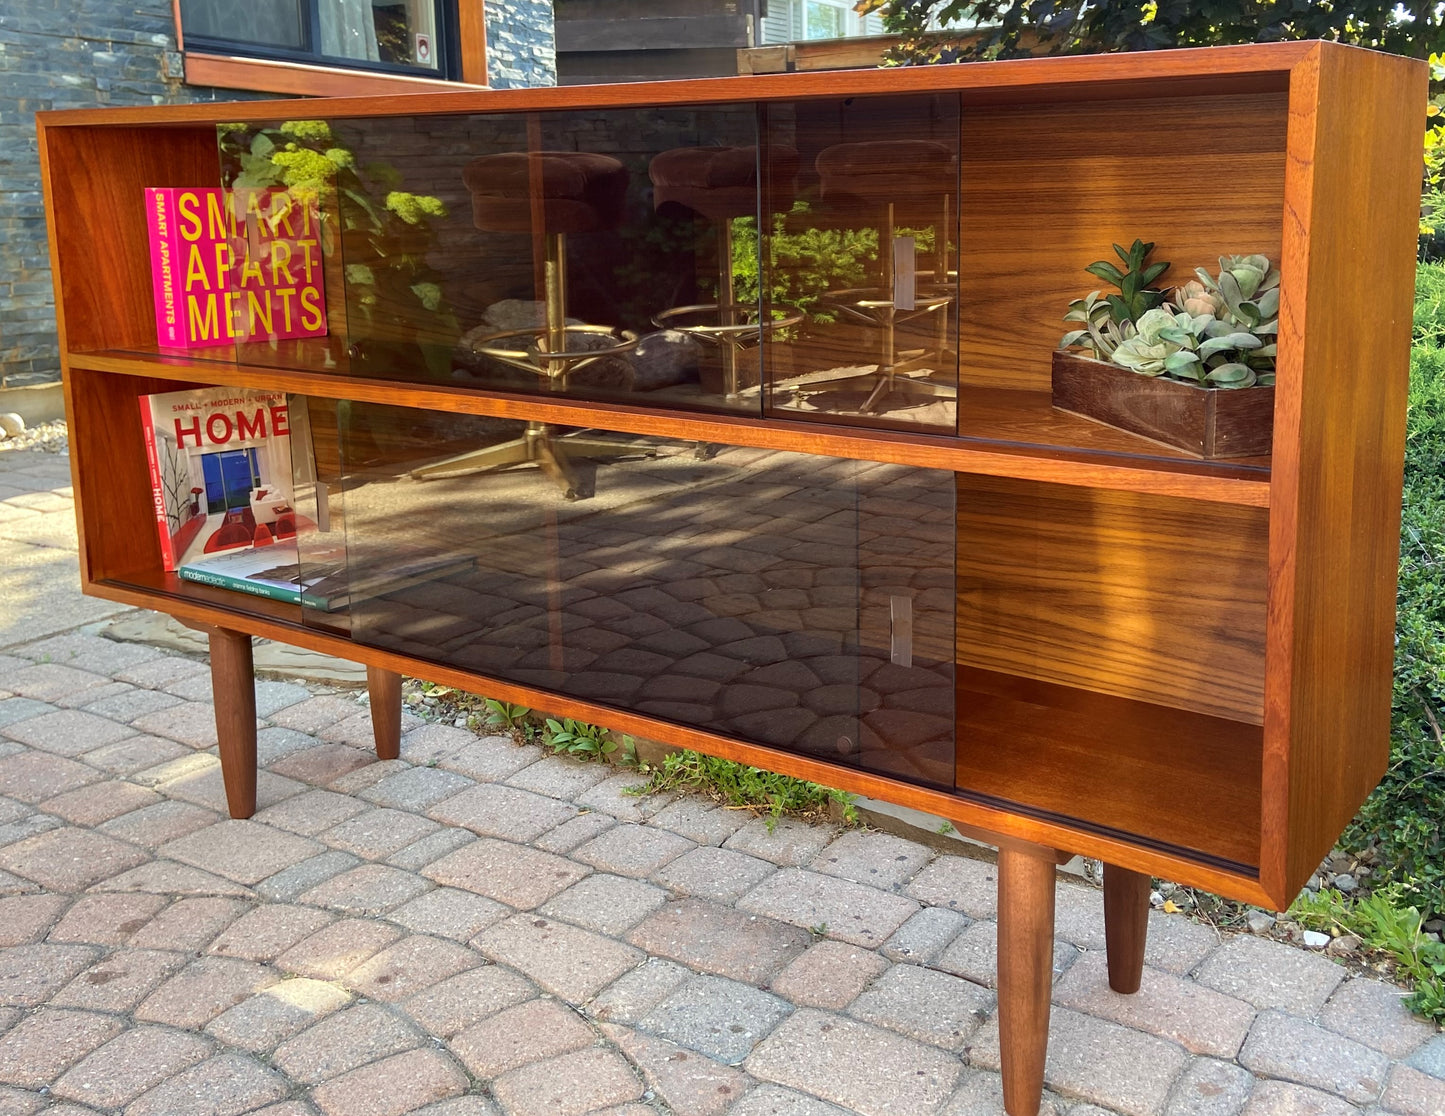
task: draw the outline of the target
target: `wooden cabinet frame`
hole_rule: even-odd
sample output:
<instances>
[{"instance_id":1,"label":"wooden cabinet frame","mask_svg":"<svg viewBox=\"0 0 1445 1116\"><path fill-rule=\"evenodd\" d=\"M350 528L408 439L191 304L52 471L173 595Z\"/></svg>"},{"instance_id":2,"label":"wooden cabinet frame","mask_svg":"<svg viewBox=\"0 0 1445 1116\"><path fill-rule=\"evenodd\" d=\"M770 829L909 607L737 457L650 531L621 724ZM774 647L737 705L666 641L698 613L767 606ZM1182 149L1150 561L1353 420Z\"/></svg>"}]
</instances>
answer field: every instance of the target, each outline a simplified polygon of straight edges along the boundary
<instances>
[{"instance_id":1,"label":"wooden cabinet frame","mask_svg":"<svg viewBox=\"0 0 1445 1116\"><path fill-rule=\"evenodd\" d=\"M1104 860L1111 982L1120 992L1137 988L1149 876L1162 876L1266 906L1286 907L1386 769L1400 496L1420 168L1420 113L1427 83L1424 64L1321 42L840 73L774 75L646 85L428 94L405 98L363 97L284 106L272 102L40 113L39 123L86 593L161 611L211 632L218 712L232 814L247 817L254 807L254 734L249 702L249 636L272 638L367 664L381 755L396 755L397 676L403 672L922 809L1000 847L1002 1043L1009 1113L1031 1116L1041 1088L1051 966L1053 864L1073 852ZM1195 98L1223 98L1241 113L1280 113L1276 206L1282 289L1273 459L1249 467L1055 446L1030 448L993 440L720 415L162 356L156 353L141 187L212 182L216 121L588 109L956 91L983 151L1046 111L1114 114L1125 121L1136 101L1152 105L1138 132L1107 136L1152 167L1212 141L1186 118L1167 124ZM1251 523L1268 555L1261 577L1258 816L1219 820L1246 831L1258 863L1196 855L1104 825L1070 821L1066 812L1016 808L995 796L940 790L401 655L302 626L284 607L179 581L159 571L144 456L127 425L138 395L200 384L246 385L310 395L952 470L962 482L1099 494L1121 516L1137 501L1164 500L1209 510L1217 523ZM1237 181L1179 182L1180 203L1242 208L1254 183L1242 172ZM1120 761L1119 794L1131 769ZM1081 129L1078 145L1101 142Z\"/></svg>"}]
</instances>

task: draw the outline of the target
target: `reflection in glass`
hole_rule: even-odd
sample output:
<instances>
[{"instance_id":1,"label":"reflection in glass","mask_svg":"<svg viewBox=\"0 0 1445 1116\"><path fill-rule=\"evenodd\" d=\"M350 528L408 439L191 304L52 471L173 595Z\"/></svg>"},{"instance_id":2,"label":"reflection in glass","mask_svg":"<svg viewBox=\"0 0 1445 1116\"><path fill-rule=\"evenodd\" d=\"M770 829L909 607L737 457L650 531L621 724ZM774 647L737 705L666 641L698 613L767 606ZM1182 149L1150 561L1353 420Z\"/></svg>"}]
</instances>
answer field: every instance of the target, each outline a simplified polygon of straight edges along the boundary
<instances>
[{"instance_id":1,"label":"reflection in glass","mask_svg":"<svg viewBox=\"0 0 1445 1116\"><path fill-rule=\"evenodd\" d=\"M764 252L768 287L779 301L806 310L807 322L794 332L764 339L771 411L863 425L956 429L958 362L956 346L959 148L959 104L956 96L866 97L770 104L765 107L765 175L798 173L798 195L790 212L767 223Z\"/></svg>"},{"instance_id":2,"label":"reflection in glass","mask_svg":"<svg viewBox=\"0 0 1445 1116\"><path fill-rule=\"evenodd\" d=\"M352 638L487 675L702 729L935 784L952 785L953 479L950 473L744 448L707 449L666 439L626 438L604 457L572 457L595 499L569 503L540 470L512 468L422 479L429 463L525 435L523 423L456 416L410 448L410 455L379 453L356 410L339 431L345 474ZM553 436L563 444L591 433L556 428Z\"/></svg>"},{"instance_id":3,"label":"reflection in glass","mask_svg":"<svg viewBox=\"0 0 1445 1116\"><path fill-rule=\"evenodd\" d=\"M436 69L438 47L435 25L435 5L429 0L318 0L322 55L362 61L382 62Z\"/></svg>"},{"instance_id":4,"label":"reflection in glass","mask_svg":"<svg viewBox=\"0 0 1445 1116\"><path fill-rule=\"evenodd\" d=\"M300 0L253 0L241 6L231 0L180 0L180 17L187 38L210 38L252 45L258 44L297 49L304 48L306 43Z\"/></svg>"}]
</instances>

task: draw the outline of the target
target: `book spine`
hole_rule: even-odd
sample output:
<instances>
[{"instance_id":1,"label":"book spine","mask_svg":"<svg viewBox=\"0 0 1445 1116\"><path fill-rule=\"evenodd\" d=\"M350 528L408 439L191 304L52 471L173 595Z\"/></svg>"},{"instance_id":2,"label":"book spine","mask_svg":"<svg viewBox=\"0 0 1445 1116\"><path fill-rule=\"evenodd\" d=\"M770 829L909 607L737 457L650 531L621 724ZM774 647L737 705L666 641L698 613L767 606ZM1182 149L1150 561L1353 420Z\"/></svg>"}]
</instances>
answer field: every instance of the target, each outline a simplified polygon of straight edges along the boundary
<instances>
[{"instance_id":1,"label":"book spine","mask_svg":"<svg viewBox=\"0 0 1445 1116\"><path fill-rule=\"evenodd\" d=\"M210 570L183 565L178 572L182 579L229 590L234 590L293 604L301 602L299 590L264 584Z\"/></svg>"},{"instance_id":2,"label":"book spine","mask_svg":"<svg viewBox=\"0 0 1445 1116\"><path fill-rule=\"evenodd\" d=\"M328 612L335 611L347 605L347 597L319 597L303 591L299 595L299 602L305 607L310 609Z\"/></svg>"},{"instance_id":3,"label":"book spine","mask_svg":"<svg viewBox=\"0 0 1445 1116\"><path fill-rule=\"evenodd\" d=\"M164 487L155 437L154 422L150 398L142 395L139 399L143 432L152 487L153 504L156 517L163 569L168 572L174 571L176 564L172 535L169 528Z\"/></svg>"},{"instance_id":4,"label":"book spine","mask_svg":"<svg viewBox=\"0 0 1445 1116\"><path fill-rule=\"evenodd\" d=\"M146 188L145 193L158 345L168 347L185 345L184 324L179 322L177 294L178 290L177 261L175 233L174 190L166 188Z\"/></svg>"},{"instance_id":5,"label":"book spine","mask_svg":"<svg viewBox=\"0 0 1445 1116\"><path fill-rule=\"evenodd\" d=\"M173 218L174 268L178 345L189 349L233 344L235 339L231 312L232 300L229 267L229 235L234 218L230 211L230 192L218 187L198 187L175 191Z\"/></svg>"}]
</instances>

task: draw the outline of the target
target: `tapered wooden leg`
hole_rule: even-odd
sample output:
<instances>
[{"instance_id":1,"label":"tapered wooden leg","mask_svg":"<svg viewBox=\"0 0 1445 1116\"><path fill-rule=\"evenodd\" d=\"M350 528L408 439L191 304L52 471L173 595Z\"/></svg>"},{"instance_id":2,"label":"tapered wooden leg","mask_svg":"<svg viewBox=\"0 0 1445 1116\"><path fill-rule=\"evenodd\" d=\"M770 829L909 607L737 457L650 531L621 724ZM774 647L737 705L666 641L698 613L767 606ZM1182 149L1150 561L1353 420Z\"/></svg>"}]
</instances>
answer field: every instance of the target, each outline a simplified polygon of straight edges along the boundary
<instances>
[{"instance_id":1,"label":"tapered wooden leg","mask_svg":"<svg viewBox=\"0 0 1445 1116\"><path fill-rule=\"evenodd\" d=\"M367 666L367 680L376 753L380 760L398 759L400 750L402 693L401 689L402 679L400 674L372 666Z\"/></svg>"},{"instance_id":2,"label":"tapered wooden leg","mask_svg":"<svg viewBox=\"0 0 1445 1116\"><path fill-rule=\"evenodd\" d=\"M1037 1116L1042 1094L1050 1012L1055 906L1055 851L1041 846L1014 844L999 848L998 982L1001 1061L1005 1109L1009 1116Z\"/></svg>"},{"instance_id":3,"label":"tapered wooden leg","mask_svg":"<svg viewBox=\"0 0 1445 1116\"><path fill-rule=\"evenodd\" d=\"M221 766L229 813L232 818L250 818L256 809L257 761L256 711L251 638L245 634L223 629L210 629L208 633L213 693Z\"/></svg>"},{"instance_id":4,"label":"tapered wooden leg","mask_svg":"<svg viewBox=\"0 0 1445 1116\"><path fill-rule=\"evenodd\" d=\"M1129 994L1137 993L1141 983L1146 942L1151 878L1147 875L1106 863L1103 872L1105 926L1109 983L1114 992Z\"/></svg>"}]
</instances>

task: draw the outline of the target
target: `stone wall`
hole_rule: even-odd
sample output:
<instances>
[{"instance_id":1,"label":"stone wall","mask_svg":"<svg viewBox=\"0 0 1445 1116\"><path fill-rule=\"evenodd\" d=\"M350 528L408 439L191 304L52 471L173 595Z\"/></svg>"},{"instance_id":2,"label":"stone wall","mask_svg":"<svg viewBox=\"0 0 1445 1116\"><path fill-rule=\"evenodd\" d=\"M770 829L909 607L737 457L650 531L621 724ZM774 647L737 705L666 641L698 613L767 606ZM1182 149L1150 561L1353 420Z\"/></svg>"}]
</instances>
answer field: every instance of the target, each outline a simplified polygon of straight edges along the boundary
<instances>
[{"instance_id":1,"label":"stone wall","mask_svg":"<svg viewBox=\"0 0 1445 1116\"><path fill-rule=\"evenodd\" d=\"M553 9L552 0L485 0L488 83L497 88L555 85L557 81Z\"/></svg>"},{"instance_id":2,"label":"stone wall","mask_svg":"<svg viewBox=\"0 0 1445 1116\"><path fill-rule=\"evenodd\" d=\"M0 262L0 388L53 383L59 377L53 301L34 123L35 111L116 105L163 104L248 98L244 92L185 85L181 55L177 52L171 0L26 0L7 4L0 25ZM550 0L487 0L488 66L491 82L500 87L556 83Z\"/></svg>"}]
</instances>

